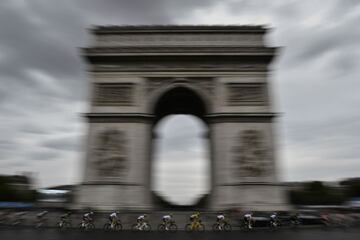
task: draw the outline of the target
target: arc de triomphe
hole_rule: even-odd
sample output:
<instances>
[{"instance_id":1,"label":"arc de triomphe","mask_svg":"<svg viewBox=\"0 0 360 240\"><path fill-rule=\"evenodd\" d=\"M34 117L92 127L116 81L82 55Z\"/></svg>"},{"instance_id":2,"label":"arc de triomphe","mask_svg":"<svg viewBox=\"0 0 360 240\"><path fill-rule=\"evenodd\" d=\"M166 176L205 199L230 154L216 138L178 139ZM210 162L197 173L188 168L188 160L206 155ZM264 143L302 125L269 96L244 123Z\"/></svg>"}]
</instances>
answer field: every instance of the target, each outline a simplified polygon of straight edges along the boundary
<instances>
[{"instance_id":1,"label":"arc de triomphe","mask_svg":"<svg viewBox=\"0 0 360 240\"><path fill-rule=\"evenodd\" d=\"M276 54L276 48L265 46L264 39L267 29L261 26L99 26L91 30L95 40L91 47L83 49L84 56L87 60L91 82L91 101L90 112L86 114L89 124L83 183L79 187L76 194L76 206L81 208L88 207L105 210L120 209L154 209L151 191L151 168L153 129L159 119L170 114L192 114L199 117L207 124L209 132L211 171L211 189L207 210L219 210L237 207L255 210L278 210L287 208L284 192L277 179L276 156L273 127L274 114L269 89L268 79L269 65Z\"/></svg>"}]
</instances>

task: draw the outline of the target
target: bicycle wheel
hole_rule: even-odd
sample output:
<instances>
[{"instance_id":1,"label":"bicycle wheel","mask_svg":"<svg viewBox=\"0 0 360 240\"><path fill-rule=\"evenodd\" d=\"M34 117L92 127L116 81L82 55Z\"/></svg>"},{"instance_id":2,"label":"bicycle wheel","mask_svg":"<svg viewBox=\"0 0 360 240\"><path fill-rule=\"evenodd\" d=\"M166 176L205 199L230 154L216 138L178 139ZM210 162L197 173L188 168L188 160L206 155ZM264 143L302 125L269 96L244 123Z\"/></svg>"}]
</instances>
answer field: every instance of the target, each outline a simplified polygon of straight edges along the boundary
<instances>
[{"instance_id":1,"label":"bicycle wheel","mask_svg":"<svg viewBox=\"0 0 360 240\"><path fill-rule=\"evenodd\" d=\"M162 232L166 230L165 224L161 223L162 224L159 224L157 228L159 230L157 231L162 231Z\"/></svg>"},{"instance_id":2,"label":"bicycle wheel","mask_svg":"<svg viewBox=\"0 0 360 240\"><path fill-rule=\"evenodd\" d=\"M139 229L138 228L138 224L136 223L132 225L131 228L132 231L138 231Z\"/></svg>"},{"instance_id":3,"label":"bicycle wheel","mask_svg":"<svg viewBox=\"0 0 360 240\"><path fill-rule=\"evenodd\" d=\"M221 229L219 224L218 223L214 223L212 227L213 231L220 231Z\"/></svg>"},{"instance_id":4,"label":"bicycle wheel","mask_svg":"<svg viewBox=\"0 0 360 240\"><path fill-rule=\"evenodd\" d=\"M143 228L143 230L149 232L147 231L151 231L151 225L147 223Z\"/></svg>"},{"instance_id":5,"label":"bicycle wheel","mask_svg":"<svg viewBox=\"0 0 360 240\"><path fill-rule=\"evenodd\" d=\"M169 229L171 232L176 232L177 230L177 225L175 223L171 223L173 224L170 224Z\"/></svg>"},{"instance_id":6,"label":"bicycle wheel","mask_svg":"<svg viewBox=\"0 0 360 240\"><path fill-rule=\"evenodd\" d=\"M64 223L60 221L61 222L59 222L55 225L60 229L64 228Z\"/></svg>"},{"instance_id":7,"label":"bicycle wheel","mask_svg":"<svg viewBox=\"0 0 360 240\"><path fill-rule=\"evenodd\" d=\"M230 224L226 223L225 222L224 229L226 231L231 231L232 230L232 226Z\"/></svg>"},{"instance_id":8,"label":"bicycle wheel","mask_svg":"<svg viewBox=\"0 0 360 240\"><path fill-rule=\"evenodd\" d=\"M199 231L205 231L205 227L204 224L201 223L201 225L200 223L197 229Z\"/></svg>"},{"instance_id":9,"label":"bicycle wheel","mask_svg":"<svg viewBox=\"0 0 360 240\"><path fill-rule=\"evenodd\" d=\"M111 224L109 223L105 223L103 227L103 228L105 231L109 231L111 227Z\"/></svg>"},{"instance_id":10,"label":"bicycle wheel","mask_svg":"<svg viewBox=\"0 0 360 240\"><path fill-rule=\"evenodd\" d=\"M241 229L245 231L250 231L252 229L250 224L245 222L241 225Z\"/></svg>"},{"instance_id":11,"label":"bicycle wheel","mask_svg":"<svg viewBox=\"0 0 360 240\"><path fill-rule=\"evenodd\" d=\"M121 223L117 223L115 226L115 231L120 231L124 228L123 227Z\"/></svg>"},{"instance_id":12,"label":"bicycle wheel","mask_svg":"<svg viewBox=\"0 0 360 240\"><path fill-rule=\"evenodd\" d=\"M93 230L95 227L96 226L92 223L88 223L87 228L87 230Z\"/></svg>"},{"instance_id":13,"label":"bicycle wheel","mask_svg":"<svg viewBox=\"0 0 360 240\"><path fill-rule=\"evenodd\" d=\"M79 223L78 226L79 229L82 230L85 228L83 223Z\"/></svg>"},{"instance_id":14,"label":"bicycle wheel","mask_svg":"<svg viewBox=\"0 0 360 240\"><path fill-rule=\"evenodd\" d=\"M185 231L189 231L188 232L192 231L192 229L191 224L186 224L185 227Z\"/></svg>"},{"instance_id":15,"label":"bicycle wheel","mask_svg":"<svg viewBox=\"0 0 360 240\"><path fill-rule=\"evenodd\" d=\"M42 222L38 222L35 224L35 228L40 228L44 225L43 224Z\"/></svg>"},{"instance_id":16,"label":"bicycle wheel","mask_svg":"<svg viewBox=\"0 0 360 240\"><path fill-rule=\"evenodd\" d=\"M72 223L70 222L65 222L64 225L65 228L72 228Z\"/></svg>"}]
</instances>

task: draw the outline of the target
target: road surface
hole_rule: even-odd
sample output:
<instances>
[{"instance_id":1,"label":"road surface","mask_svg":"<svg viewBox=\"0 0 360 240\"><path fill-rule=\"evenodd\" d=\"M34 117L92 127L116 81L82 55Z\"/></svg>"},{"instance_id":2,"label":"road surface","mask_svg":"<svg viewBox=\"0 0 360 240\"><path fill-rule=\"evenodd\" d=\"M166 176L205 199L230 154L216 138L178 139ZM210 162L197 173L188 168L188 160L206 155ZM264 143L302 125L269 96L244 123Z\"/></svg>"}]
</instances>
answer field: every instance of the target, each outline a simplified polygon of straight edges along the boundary
<instances>
[{"instance_id":1,"label":"road surface","mask_svg":"<svg viewBox=\"0 0 360 240\"><path fill-rule=\"evenodd\" d=\"M254 240L258 239L295 240L305 239L308 240L316 239L317 240L322 239L331 240L335 239L346 240L356 240L360 239L360 228L338 229L331 229L325 230L321 228L308 228L295 230L287 229L281 229L274 231L264 229L260 229L249 232L238 231L226 232L200 232L190 233L182 231L179 231L175 233L147 232L133 232L129 231L113 232L105 232L101 230L96 230L89 232L84 232L74 229L61 232L54 228L39 229L19 227L0 227L0 240L15 240L19 239L24 240L79 240L84 239L89 240L93 239L100 240L120 239L125 240L161 240L163 239L178 240L232 240L249 239Z\"/></svg>"}]
</instances>

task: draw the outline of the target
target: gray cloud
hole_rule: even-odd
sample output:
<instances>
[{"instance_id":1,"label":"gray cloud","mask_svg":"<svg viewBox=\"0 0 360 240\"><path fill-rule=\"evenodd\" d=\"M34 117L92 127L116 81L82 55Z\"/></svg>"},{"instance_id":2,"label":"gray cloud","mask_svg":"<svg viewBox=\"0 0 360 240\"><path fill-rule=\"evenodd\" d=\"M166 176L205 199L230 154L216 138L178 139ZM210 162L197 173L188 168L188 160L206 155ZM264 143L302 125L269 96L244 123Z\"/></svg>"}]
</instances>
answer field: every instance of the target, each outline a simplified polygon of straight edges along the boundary
<instances>
[{"instance_id":1,"label":"gray cloud","mask_svg":"<svg viewBox=\"0 0 360 240\"><path fill-rule=\"evenodd\" d=\"M33 160L46 161L53 160L60 155L59 154L59 153L55 151L49 151L45 149L41 149L41 150L32 151L27 157L29 159L23 159L26 160Z\"/></svg>"},{"instance_id":2,"label":"gray cloud","mask_svg":"<svg viewBox=\"0 0 360 240\"><path fill-rule=\"evenodd\" d=\"M83 138L78 136L73 135L69 135L71 136L60 137L47 140L42 143L41 146L52 149L60 150L73 151L80 151L80 141L84 139Z\"/></svg>"}]
</instances>

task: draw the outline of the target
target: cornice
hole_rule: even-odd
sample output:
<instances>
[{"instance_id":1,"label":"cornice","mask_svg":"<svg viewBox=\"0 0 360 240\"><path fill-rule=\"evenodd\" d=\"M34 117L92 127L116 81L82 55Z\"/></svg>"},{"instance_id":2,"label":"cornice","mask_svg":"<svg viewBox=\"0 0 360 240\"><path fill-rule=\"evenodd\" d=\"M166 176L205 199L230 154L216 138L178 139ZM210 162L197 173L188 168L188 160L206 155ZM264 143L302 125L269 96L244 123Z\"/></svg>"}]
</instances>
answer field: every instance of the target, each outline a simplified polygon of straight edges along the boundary
<instances>
[{"instance_id":1,"label":"cornice","mask_svg":"<svg viewBox=\"0 0 360 240\"><path fill-rule=\"evenodd\" d=\"M278 116L278 114L273 112L257 113L231 113L214 113L205 115L204 118L205 121L211 123L234 122L271 122L274 117ZM87 113L83 115L88 119L89 122L99 122L103 123L110 122L130 122L151 123L156 120L156 115L143 113Z\"/></svg>"},{"instance_id":2,"label":"cornice","mask_svg":"<svg viewBox=\"0 0 360 240\"><path fill-rule=\"evenodd\" d=\"M205 119L210 123L214 123L233 122L260 122L264 123L268 122L272 122L273 118L278 116L278 113L267 112L265 113L218 113L210 114L206 115Z\"/></svg>"},{"instance_id":3,"label":"cornice","mask_svg":"<svg viewBox=\"0 0 360 240\"><path fill-rule=\"evenodd\" d=\"M90 63L121 62L139 62L143 61L153 63L161 61L169 62L205 62L214 61L218 62L222 61L227 62L264 62L269 63L276 54L277 48L263 47L247 47L225 48L192 48L185 47L183 48L150 48L139 48L135 47L131 48L83 48L83 57L87 59Z\"/></svg>"},{"instance_id":4,"label":"cornice","mask_svg":"<svg viewBox=\"0 0 360 240\"><path fill-rule=\"evenodd\" d=\"M141 55L160 55L164 54L168 55L175 54L185 54L189 53L197 55L206 54L218 54L222 55L227 54L235 55L254 54L275 54L277 47L242 47L223 45L225 46L178 46L147 46L125 47L97 47L81 48L83 55L130 55L134 54Z\"/></svg>"},{"instance_id":5,"label":"cornice","mask_svg":"<svg viewBox=\"0 0 360 240\"><path fill-rule=\"evenodd\" d=\"M139 123L151 123L154 118L154 116L150 114L136 113L85 113L83 116L87 118L89 122L94 123L120 122Z\"/></svg>"},{"instance_id":6,"label":"cornice","mask_svg":"<svg viewBox=\"0 0 360 240\"><path fill-rule=\"evenodd\" d=\"M90 29L93 33L97 35L106 34L111 34L122 33L120 34L129 33L160 33L158 32L165 33L202 33L206 32L209 33L253 33L264 34L267 30L266 26L260 25L130 25L114 26L108 25L110 26L96 26Z\"/></svg>"}]
</instances>

